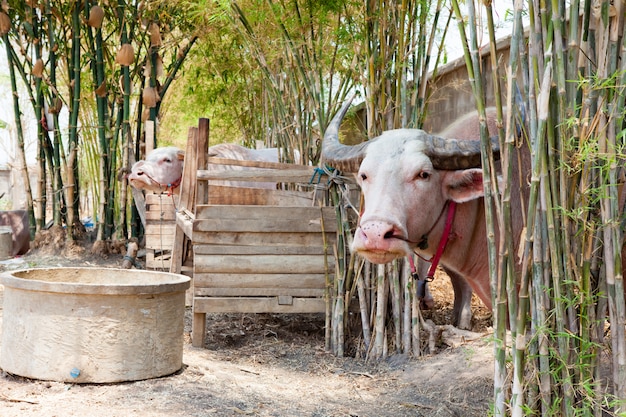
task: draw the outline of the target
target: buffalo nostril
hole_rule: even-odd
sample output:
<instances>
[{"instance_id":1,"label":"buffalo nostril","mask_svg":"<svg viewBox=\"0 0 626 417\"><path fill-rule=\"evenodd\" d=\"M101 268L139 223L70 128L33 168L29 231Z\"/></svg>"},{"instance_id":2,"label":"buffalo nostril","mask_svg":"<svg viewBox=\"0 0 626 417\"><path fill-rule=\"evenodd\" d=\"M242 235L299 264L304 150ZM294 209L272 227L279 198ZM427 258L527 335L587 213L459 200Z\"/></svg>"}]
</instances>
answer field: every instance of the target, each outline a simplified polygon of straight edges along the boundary
<instances>
[{"instance_id":1,"label":"buffalo nostril","mask_svg":"<svg viewBox=\"0 0 626 417\"><path fill-rule=\"evenodd\" d=\"M387 232L386 232L383 237L385 239L389 239L394 237L394 232L395 231L391 230Z\"/></svg>"}]
</instances>

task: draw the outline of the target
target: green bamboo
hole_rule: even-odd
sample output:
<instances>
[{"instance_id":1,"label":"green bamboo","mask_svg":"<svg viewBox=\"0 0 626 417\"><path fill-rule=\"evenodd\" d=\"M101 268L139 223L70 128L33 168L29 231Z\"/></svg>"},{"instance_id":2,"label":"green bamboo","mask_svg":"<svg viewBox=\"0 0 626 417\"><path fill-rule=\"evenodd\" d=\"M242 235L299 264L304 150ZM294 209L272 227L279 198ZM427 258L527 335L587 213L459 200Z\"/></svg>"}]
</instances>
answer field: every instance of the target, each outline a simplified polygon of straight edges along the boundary
<instances>
[{"instance_id":1,"label":"green bamboo","mask_svg":"<svg viewBox=\"0 0 626 417\"><path fill-rule=\"evenodd\" d=\"M428 114L428 74L432 67L431 80L437 77L439 63L441 62L444 54L445 48L446 35L452 19L453 13L449 13L444 24L440 26L439 21L443 7L443 0L438 0L431 24L431 31L426 41L427 45L425 48L413 46L419 53L414 59L415 63L412 73L417 74L421 72L419 87L414 90L411 101L413 109L412 116L412 124L408 127L423 128L424 120ZM434 63L431 68L431 61L432 53L437 37L437 31L441 31L440 42L437 48L437 54ZM423 22L427 17L428 13L422 10L429 2L419 2L421 6L421 15L423 18L419 26L420 30L427 27ZM423 40L423 36L419 36L420 44ZM420 57L423 52L424 58Z\"/></svg>"},{"instance_id":2,"label":"green bamboo","mask_svg":"<svg viewBox=\"0 0 626 417\"><path fill-rule=\"evenodd\" d=\"M385 326L389 288L385 265L377 265L376 270L376 294L374 330L374 341L371 347L370 353L372 358L379 359L384 357L386 339Z\"/></svg>"},{"instance_id":3,"label":"green bamboo","mask_svg":"<svg viewBox=\"0 0 626 417\"><path fill-rule=\"evenodd\" d=\"M112 212L109 208L115 200L113 196L109 194L109 190L111 173L111 164L110 166L111 150L107 138L107 95L95 94L97 121L96 129L100 150L99 154L100 160L98 176L100 189L98 193L99 197L99 207L97 211L97 240L103 240L111 237L110 225L113 221ZM94 92L105 83L102 30L101 28L86 28L86 33L91 59L91 67L94 86ZM88 17L91 2L87 2L85 6L86 19Z\"/></svg>"},{"instance_id":4,"label":"green bamboo","mask_svg":"<svg viewBox=\"0 0 626 417\"><path fill-rule=\"evenodd\" d=\"M395 353L402 353L402 326L401 315L403 296L403 292L401 292L400 277L402 269L402 260L395 260L390 266L389 282L391 302L391 310L394 326L394 337Z\"/></svg>"},{"instance_id":5,"label":"green bamboo","mask_svg":"<svg viewBox=\"0 0 626 417\"><path fill-rule=\"evenodd\" d=\"M409 262L403 262L403 267L401 271L401 286L403 303L402 304L402 353L407 354L407 355L412 353L412 301L414 290L413 292L412 277L410 271Z\"/></svg>"},{"instance_id":6,"label":"green bamboo","mask_svg":"<svg viewBox=\"0 0 626 417\"><path fill-rule=\"evenodd\" d=\"M6 49L13 100L13 109L15 121L18 145L17 147L19 160L22 168L21 170L22 178L26 192L27 204L31 224L34 224L34 218L32 194L24 150L24 134L20 117L21 111L20 113L19 96L17 87L16 76L13 61L13 55L8 33L1 36Z\"/></svg>"},{"instance_id":7,"label":"green bamboo","mask_svg":"<svg viewBox=\"0 0 626 417\"><path fill-rule=\"evenodd\" d=\"M61 227L63 220L62 216L63 196L62 192L63 186L63 180L61 174L61 133L59 127L59 112L52 113L53 123L52 131L54 140L51 144L52 149L52 157L49 166L51 171L52 183L52 201L53 225ZM58 44L55 32L56 24L52 11L51 0L46 0L45 7L45 13L48 32L49 54L49 82L52 87L52 93L49 98L53 107L60 98L57 86L57 52Z\"/></svg>"},{"instance_id":8,"label":"green bamboo","mask_svg":"<svg viewBox=\"0 0 626 417\"><path fill-rule=\"evenodd\" d=\"M79 131L78 120L80 108L81 92L81 29L80 8L78 4L75 4L71 12L71 33L72 39L71 54L68 58L68 66L70 69L70 83L71 87L70 113L68 131L68 156L66 172L67 176L66 192L67 208L67 240L74 240L74 228L79 221L79 199L80 193L78 163Z\"/></svg>"},{"instance_id":9,"label":"green bamboo","mask_svg":"<svg viewBox=\"0 0 626 417\"><path fill-rule=\"evenodd\" d=\"M494 283L498 282L498 269L497 250L495 242L496 234L495 225L498 221L496 215L502 216L494 211L494 202L498 208L500 204L497 200L497 181L495 181L494 162L486 121L484 90L480 70L481 66L476 29L476 17L473 0L467 3L470 37L470 43L466 38L464 20L459 7L458 1L452 0L452 6L458 22L458 27L461 38L468 75L480 121L483 176L484 199L488 241L488 254L490 269L489 273L492 288L498 288ZM495 369L494 397L496 398L496 415L504 415L505 409L504 399L505 395L503 384L502 344L505 340L504 331L502 330L504 306L501 300L494 295L500 293L494 290L491 295L494 299L493 306L499 309L495 313L499 323L498 341L494 347L496 355L500 357L500 367ZM497 78L494 78L495 92L499 91ZM512 337L516 336L514 324L511 324ZM493 21L490 16L491 29L493 33ZM503 235L503 239L510 238L510 235ZM501 109L498 120L501 120ZM497 74L495 66L492 70ZM496 62L494 57L491 62ZM492 50L493 55L496 50Z\"/></svg>"},{"instance_id":10,"label":"green bamboo","mask_svg":"<svg viewBox=\"0 0 626 417\"><path fill-rule=\"evenodd\" d=\"M328 272L325 272L325 279L324 296L325 304L325 351L330 351L331 347L331 340L332 334L331 330L332 322L332 307L331 302L333 294L332 293L333 284ZM325 230L324 216L320 205L320 214L324 253L324 270L329 271L328 254L330 250ZM332 193L336 193L335 188L329 192ZM335 276L340 272L335 269ZM332 248L333 252L336 252L336 247Z\"/></svg>"},{"instance_id":11,"label":"green bamboo","mask_svg":"<svg viewBox=\"0 0 626 417\"><path fill-rule=\"evenodd\" d=\"M339 357L343 357L344 353L344 330L343 326L344 320L344 307L345 285L345 280L343 275L345 271L338 270L338 274L335 278L335 287L336 289L333 308L334 335L333 336L334 343L333 348L333 353Z\"/></svg>"},{"instance_id":12,"label":"green bamboo","mask_svg":"<svg viewBox=\"0 0 626 417\"><path fill-rule=\"evenodd\" d=\"M371 343L371 332L369 314L370 309L364 282L364 272L363 267L364 263L361 259L361 265L358 269L356 276L359 306L362 327L364 348L366 352L369 350Z\"/></svg>"},{"instance_id":13,"label":"green bamboo","mask_svg":"<svg viewBox=\"0 0 626 417\"><path fill-rule=\"evenodd\" d=\"M41 229L45 224L46 200L45 193L40 190L45 189L46 179L46 162L45 149L42 145L46 143L45 138L47 135L47 123L44 123L45 119L44 96L42 85L42 77L34 76L34 82L35 86L34 101L33 105L36 117L41 121L37 125L37 141L39 150L38 155L39 166L41 174L39 181L39 211L32 210L34 217L30 219L30 232L31 238L34 238L36 230ZM38 13L31 7L27 6L26 11L32 24L33 46L36 61L43 60L43 43L41 40L45 33L43 30L43 25Z\"/></svg>"}]
</instances>

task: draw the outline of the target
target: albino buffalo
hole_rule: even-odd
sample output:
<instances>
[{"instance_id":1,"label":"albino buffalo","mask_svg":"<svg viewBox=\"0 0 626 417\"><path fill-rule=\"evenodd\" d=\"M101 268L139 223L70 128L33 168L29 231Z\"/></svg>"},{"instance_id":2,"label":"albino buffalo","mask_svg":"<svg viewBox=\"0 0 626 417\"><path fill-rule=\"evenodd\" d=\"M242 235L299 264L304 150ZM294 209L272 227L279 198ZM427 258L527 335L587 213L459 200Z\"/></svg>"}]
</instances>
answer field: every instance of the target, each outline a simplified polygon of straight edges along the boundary
<instances>
[{"instance_id":1,"label":"albino buffalo","mask_svg":"<svg viewBox=\"0 0 626 417\"><path fill-rule=\"evenodd\" d=\"M177 193L181 181L183 165L184 152L175 147L161 147L153 150L146 159L136 162L133 166L128 178L130 185L139 190L151 191L156 193L169 192ZM220 144L209 147L209 156L239 160L274 162L278 162L278 150L274 148L255 150L247 148L234 144ZM241 186L268 188L267 184L261 183L237 183ZM237 167L217 165L210 165L210 169L242 169Z\"/></svg>"},{"instance_id":2,"label":"albino buffalo","mask_svg":"<svg viewBox=\"0 0 626 417\"><path fill-rule=\"evenodd\" d=\"M161 147L153 150L145 160L140 160L134 164L128 177L129 184L136 189L150 191L158 193L177 190L181 182L184 156L184 152L175 147Z\"/></svg>"},{"instance_id":3,"label":"albino buffalo","mask_svg":"<svg viewBox=\"0 0 626 417\"><path fill-rule=\"evenodd\" d=\"M349 106L349 101L335 116L326 130L322 147L322 162L346 172L356 172L363 197L362 211L351 249L374 263L386 263L394 259L418 253L422 258L431 258L436 252L443 235L451 200L456 202L456 212L453 218L447 244L439 261L455 283L455 307L458 315L456 319L460 327L469 327L470 299L471 292L462 276L487 307L491 308L489 269L487 254L487 239L483 197L483 179L480 164L480 133L477 115L468 115L455 123L438 136L416 129L398 129L385 132L375 139L353 146L342 145L337 138L341 121ZM513 215L516 238L521 232L521 212ZM495 133L493 120L489 120L491 133ZM516 179L525 188L526 184ZM464 139L445 139L456 137Z\"/></svg>"}]
</instances>

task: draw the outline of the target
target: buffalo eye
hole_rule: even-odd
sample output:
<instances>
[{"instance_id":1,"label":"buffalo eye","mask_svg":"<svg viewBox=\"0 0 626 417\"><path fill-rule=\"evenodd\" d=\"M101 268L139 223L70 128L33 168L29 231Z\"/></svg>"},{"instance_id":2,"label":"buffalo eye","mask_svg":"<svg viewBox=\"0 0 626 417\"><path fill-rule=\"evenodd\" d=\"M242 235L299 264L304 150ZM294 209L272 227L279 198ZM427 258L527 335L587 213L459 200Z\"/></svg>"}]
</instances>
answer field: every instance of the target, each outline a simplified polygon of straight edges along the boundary
<instances>
[{"instance_id":1,"label":"buffalo eye","mask_svg":"<svg viewBox=\"0 0 626 417\"><path fill-rule=\"evenodd\" d=\"M419 171L415 176L415 180L428 180L431 174L429 172L425 171Z\"/></svg>"},{"instance_id":2,"label":"buffalo eye","mask_svg":"<svg viewBox=\"0 0 626 417\"><path fill-rule=\"evenodd\" d=\"M362 181L368 180L367 179L367 175L364 173L360 173L359 176L361 180Z\"/></svg>"}]
</instances>

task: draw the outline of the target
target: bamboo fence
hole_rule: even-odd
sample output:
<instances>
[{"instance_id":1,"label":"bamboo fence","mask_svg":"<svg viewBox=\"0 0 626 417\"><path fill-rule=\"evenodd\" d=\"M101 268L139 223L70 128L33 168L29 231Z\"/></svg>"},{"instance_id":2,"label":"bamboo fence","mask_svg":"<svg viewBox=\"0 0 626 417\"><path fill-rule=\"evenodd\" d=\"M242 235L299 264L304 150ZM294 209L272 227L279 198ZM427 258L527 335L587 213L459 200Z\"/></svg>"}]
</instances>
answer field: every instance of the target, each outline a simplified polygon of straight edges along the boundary
<instances>
[{"instance_id":1,"label":"bamboo fence","mask_svg":"<svg viewBox=\"0 0 626 417\"><path fill-rule=\"evenodd\" d=\"M500 121L500 169L496 167L487 130L483 125L483 159L488 233L494 328L494 392L492 414L499 416L541 415L545 416L622 415L626 414L626 352L623 264L625 219L624 213L625 151L626 43L624 2L563 2L514 1L512 12L513 25L509 63L497 70L499 59L496 43L491 2L466 2L463 13L455 0L451 1L464 45L466 65L477 109L485 120L486 83L493 83L494 101ZM339 247L337 280L331 301L333 342L330 348L338 355L349 353L378 359L394 352L420 354L432 342L419 337L434 329L421 316L405 261L377 267L352 256L346 251L355 224L343 223L344 243ZM370 138L387 129L404 126L401 103L407 96L402 70L390 75L372 64L410 57L399 52L417 34L407 30L406 21L417 22L415 8L408 17L381 13L376 2L367 2L368 58L364 73L367 118ZM487 20L489 60L494 75L491 80L484 77L477 21L478 7L482 7ZM529 166L522 165L521 179L528 182L529 198L517 202L514 197L516 157L520 152L529 153ZM347 347L350 335L349 309L354 296L357 301L356 311L361 326L357 346ZM340 184L334 200L344 222L351 209L339 196L344 194ZM524 228L520 242L512 241L514 216L523 218ZM427 93L423 94L423 107L410 107L417 112L427 112ZM389 34L410 33L402 42ZM376 34L386 34L385 45L380 44ZM407 68L406 62L385 67ZM406 51L419 51L415 44Z\"/></svg>"},{"instance_id":2,"label":"bamboo fence","mask_svg":"<svg viewBox=\"0 0 626 417\"><path fill-rule=\"evenodd\" d=\"M518 242L511 242L511 188L520 185L509 182L512 150L515 143L515 111L507 111L506 134L501 134L503 189L486 189L486 208L496 207L489 215L489 225L499 225L499 247L494 238L489 247L494 305L495 336L494 415L540 415L544 416L623 415L626 411L626 341L622 253L624 249L624 216L619 193L624 181L624 97L626 66L624 23L626 10L625 2L568 2L530 2L515 1L513 13L513 29L510 58L505 74L499 74L492 82L507 84L502 99L510 110L521 106L512 102L517 86L522 90L525 133L531 157L529 198L519 264L514 264L513 249ZM470 35L463 41L468 72L479 112L484 112L485 95L478 53L475 2L466 2L467 20L462 16L457 1L452 1L462 33ZM484 134L485 155L483 165L486 178L494 166L488 152L489 140ZM529 29L524 33L522 15L528 15ZM610 375L601 374L605 364L611 369ZM492 16L490 2L485 2L487 15ZM492 50L492 63L498 58ZM493 33L491 20L487 28Z\"/></svg>"}]
</instances>

